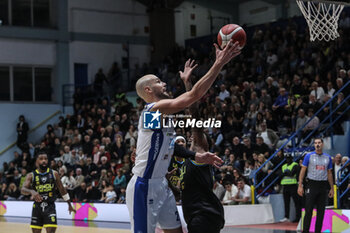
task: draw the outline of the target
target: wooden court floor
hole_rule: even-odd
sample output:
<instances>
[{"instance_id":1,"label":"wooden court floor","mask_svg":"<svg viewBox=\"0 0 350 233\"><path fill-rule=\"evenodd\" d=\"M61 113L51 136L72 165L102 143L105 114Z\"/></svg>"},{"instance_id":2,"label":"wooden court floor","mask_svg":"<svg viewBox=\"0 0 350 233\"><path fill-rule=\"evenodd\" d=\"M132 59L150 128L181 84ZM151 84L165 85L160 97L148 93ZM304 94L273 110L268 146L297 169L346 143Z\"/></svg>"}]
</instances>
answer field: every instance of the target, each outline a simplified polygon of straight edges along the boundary
<instances>
[{"instance_id":1,"label":"wooden court floor","mask_svg":"<svg viewBox=\"0 0 350 233\"><path fill-rule=\"evenodd\" d=\"M85 222L79 221L75 223L70 220L58 220L58 227L55 233L116 233L131 233L130 228L130 224L122 223L105 223L101 222L97 223L91 222ZM32 231L30 227L30 218L3 217L0 217L0 233L31 233ZM46 233L45 228L41 232Z\"/></svg>"},{"instance_id":2,"label":"wooden court floor","mask_svg":"<svg viewBox=\"0 0 350 233\"><path fill-rule=\"evenodd\" d=\"M83 227L79 226L73 226L73 222L69 220L62 220L58 222L58 227L56 233L131 233L129 224L118 223L102 224L97 224L91 223L87 226ZM296 225L290 224L272 224L256 225L246 226L226 227L222 229L221 233L291 233L295 232ZM0 233L32 233L31 229L29 225L30 219L28 218L7 218L7 219L0 217ZM157 229L155 233L163 233L163 231ZM42 233L46 233L46 229L42 229Z\"/></svg>"}]
</instances>

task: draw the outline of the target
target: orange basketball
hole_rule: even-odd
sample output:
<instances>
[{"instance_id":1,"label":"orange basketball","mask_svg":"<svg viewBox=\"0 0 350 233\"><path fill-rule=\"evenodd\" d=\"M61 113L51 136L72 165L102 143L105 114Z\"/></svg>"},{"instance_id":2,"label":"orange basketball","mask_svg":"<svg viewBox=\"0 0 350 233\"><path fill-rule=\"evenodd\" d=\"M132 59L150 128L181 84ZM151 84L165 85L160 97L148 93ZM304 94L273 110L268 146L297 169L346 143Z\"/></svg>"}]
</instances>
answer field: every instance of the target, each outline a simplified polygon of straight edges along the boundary
<instances>
[{"instance_id":1,"label":"orange basketball","mask_svg":"<svg viewBox=\"0 0 350 233\"><path fill-rule=\"evenodd\" d=\"M240 45L240 49L241 49L245 46L246 42L246 34L244 30L241 26L234 24L227 24L221 28L217 36L217 40L220 47L223 49L230 40L232 38L234 42L238 41Z\"/></svg>"}]
</instances>

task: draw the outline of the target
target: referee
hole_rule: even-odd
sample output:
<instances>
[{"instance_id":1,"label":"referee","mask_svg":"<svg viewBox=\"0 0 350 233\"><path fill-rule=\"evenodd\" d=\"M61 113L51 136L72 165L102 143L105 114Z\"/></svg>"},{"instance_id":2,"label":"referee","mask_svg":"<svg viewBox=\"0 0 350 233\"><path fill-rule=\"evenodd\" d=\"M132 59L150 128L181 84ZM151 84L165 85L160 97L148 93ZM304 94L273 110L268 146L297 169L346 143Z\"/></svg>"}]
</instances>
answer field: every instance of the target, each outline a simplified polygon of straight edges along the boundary
<instances>
[{"instance_id":1,"label":"referee","mask_svg":"<svg viewBox=\"0 0 350 233\"><path fill-rule=\"evenodd\" d=\"M328 194L329 197L332 198L334 193L333 187L332 166L332 161L331 156L323 152L323 138L315 138L314 143L315 151L308 153L305 157L303 161L302 166L299 177L299 182L298 193L301 197L304 193L303 182L307 168L307 183L305 189L305 215L303 223L303 232L309 232L312 215L313 208L316 204L317 212L317 216L315 228L315 232L321 232L325 208L327 198L328 182L330 186L330 190Z\"/></svg>"}]
</instances>

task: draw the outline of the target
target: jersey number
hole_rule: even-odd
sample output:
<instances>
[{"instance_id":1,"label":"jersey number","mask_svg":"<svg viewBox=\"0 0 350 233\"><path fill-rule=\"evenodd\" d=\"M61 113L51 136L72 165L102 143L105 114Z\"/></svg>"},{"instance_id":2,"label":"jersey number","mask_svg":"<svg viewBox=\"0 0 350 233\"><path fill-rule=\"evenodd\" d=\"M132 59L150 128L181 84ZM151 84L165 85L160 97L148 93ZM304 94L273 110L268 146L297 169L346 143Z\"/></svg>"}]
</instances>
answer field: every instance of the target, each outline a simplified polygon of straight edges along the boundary
<instances>
[{"instance_id":1,"label":"jersey number","mask_svg":"<svg viewBox=\"0 0 350 233\"><path fill-rule=\"evenodd\" d=\"M176 217L176 221L180 221L180 219L178 211L175 212Z\"/></svg>"}]
</instances>

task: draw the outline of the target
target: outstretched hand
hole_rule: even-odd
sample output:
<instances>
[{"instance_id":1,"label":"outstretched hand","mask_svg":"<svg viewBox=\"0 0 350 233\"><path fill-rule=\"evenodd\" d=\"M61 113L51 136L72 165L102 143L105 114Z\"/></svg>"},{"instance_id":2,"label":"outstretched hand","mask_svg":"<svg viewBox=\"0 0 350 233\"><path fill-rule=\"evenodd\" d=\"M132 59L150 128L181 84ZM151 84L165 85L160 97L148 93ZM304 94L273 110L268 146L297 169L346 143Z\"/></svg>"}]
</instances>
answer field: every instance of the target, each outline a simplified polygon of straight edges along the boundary
<instances>
[{"instance_id":1,"label":"outstretched hand","mask_svg":"<svg viewBox=\"0 0 350 233\"><path fill-rule=\"evenodd\" d=\"M179 71L180 77L181 78L183 82L188 82L190 81L190 77L192 73L192 71L199 65L194 63L196 61L194 60L188 59L185 64L184 69L184 71Z\"/></svg>"},{"instance_id":2,"label":"outstretched hand","mask_svg":"<svg viewBox=\"0 0 350 233\"><path fill-rule=\"evenodd\" d=\"M213 153L209 152L206 152L202 153L196 153L195 157L195 161L199 163L203 163L212 165L219 169L223 162L223 160Z\"/></svg>"},{"instance_id":3,"label":"outstretched hand","mask_svg":"<svg viewBox=\"0 0 350 233\"><path fill-rule=\"evenodd\" d=\"M217 44L214 44L214 46L216 50L216 62L218 62L223 65L227 64L230 60L237 56L241 53L241 49L238 41L234 42L233 42L232 38L228 43L222 51Z\"/></svg>"}]
</instances>

